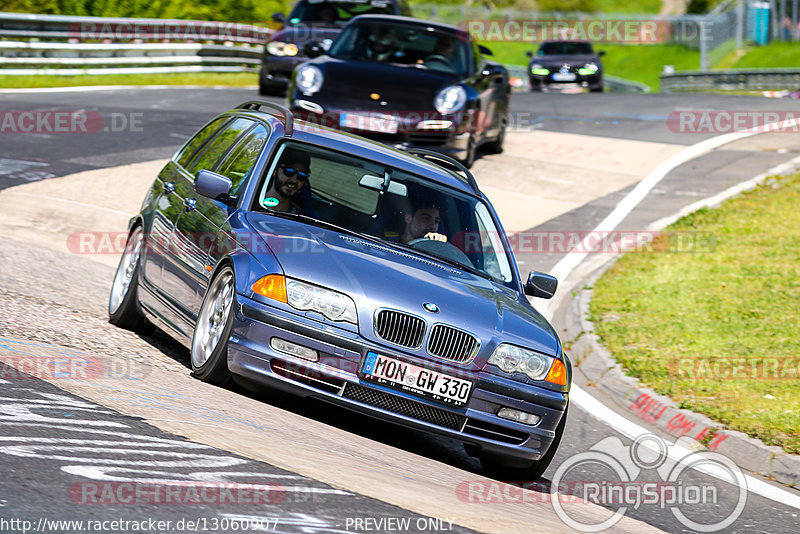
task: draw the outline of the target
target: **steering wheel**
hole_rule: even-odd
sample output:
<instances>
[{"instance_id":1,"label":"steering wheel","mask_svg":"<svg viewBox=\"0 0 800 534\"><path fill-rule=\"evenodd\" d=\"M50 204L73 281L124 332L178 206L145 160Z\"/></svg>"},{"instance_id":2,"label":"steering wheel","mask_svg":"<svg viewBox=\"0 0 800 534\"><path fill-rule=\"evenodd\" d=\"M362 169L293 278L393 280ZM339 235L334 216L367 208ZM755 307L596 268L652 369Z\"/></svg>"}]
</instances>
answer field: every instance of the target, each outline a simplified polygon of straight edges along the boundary
<instances>
[{"instance_id":1,"label":"steering wheel","mask_svg":"<svg viewBox=\"0 0 800 534\"><path fill-rule=\"evenodd\" d=\"M452 244L448 242L434 240L425 237L415 239L407 243L407 245L439 257L450 260L474 269L474 265L467 255Z\"/></svg>"},{"instance_id":2,"label":"steering wheel","mask_svg":"<svg viewBox=\"0 0 800 534\"><path fill-rule=\"evenodd\" d=\"M449 59L442 55L437 54L433 54L423 58L423 64L427 66L430 63L438 63L444 66L449 69L453 69L453 64Z\"/></svg>"}]
</instances>

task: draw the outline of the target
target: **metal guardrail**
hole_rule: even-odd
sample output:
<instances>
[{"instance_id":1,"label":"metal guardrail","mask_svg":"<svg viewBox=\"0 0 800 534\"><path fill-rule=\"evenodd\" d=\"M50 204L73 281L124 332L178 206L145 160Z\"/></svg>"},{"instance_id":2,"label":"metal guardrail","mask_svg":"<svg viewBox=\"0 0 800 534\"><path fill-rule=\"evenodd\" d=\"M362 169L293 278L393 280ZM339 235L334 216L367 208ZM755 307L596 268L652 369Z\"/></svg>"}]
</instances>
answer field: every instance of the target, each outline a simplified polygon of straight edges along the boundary
<instances>
[{"instance_id":1,"label":"metal guardrail","mask_svg":"<svg viewBox=\"0 0 800 534\"><path fill-rule=\"evenodd\" d=\"M148 41L187 42L227 42L243 44L263 44L273 32L269 28L245 24L225 22L162 19L149 19L89 17L73 16L28 14L0 12L0 38L51 40L71 40L75 42L97 41L122 42Z\"/></svg>"},{"instance_id":2,"label":"metal guardrail","mask_svg":"<svg viewBox=\"0 0 800 534\"><path fill-rule=\"evenodd\" d=\"M28 75L33 74L66 75L89 74L93 75L189 72L255 72L259 64L263 43L273 32L267 28L233 23L156 19L132 19L0 13L0 75Z\"/></svg>"},{"instance_id":3,"label":"metal guardrail","mask_svg":"<svg viewBox=\"0 0 800 534\"><path fill-rule=\"evenodd\" d=\"M608 92L637 93L647 93L651 92L651 88L646 84L612 76L604 75L603 77L606 90Z\"/></svg>"},{"instance_id":4,"label":"metal guardrail","mask_svg":"<svg viewBox=\"0 0 800 534\"><path fill-rule=\"evenodd\" d=\"M712 71L697 71L681 72L661 75L661 91L666 93L683 92L698 92L712 90L751 90L755 91L768 90L791 89L796 90L800 89L800 69L794 68L786 68L784 69L736 69Z\"/></svg>"}]
</instances>

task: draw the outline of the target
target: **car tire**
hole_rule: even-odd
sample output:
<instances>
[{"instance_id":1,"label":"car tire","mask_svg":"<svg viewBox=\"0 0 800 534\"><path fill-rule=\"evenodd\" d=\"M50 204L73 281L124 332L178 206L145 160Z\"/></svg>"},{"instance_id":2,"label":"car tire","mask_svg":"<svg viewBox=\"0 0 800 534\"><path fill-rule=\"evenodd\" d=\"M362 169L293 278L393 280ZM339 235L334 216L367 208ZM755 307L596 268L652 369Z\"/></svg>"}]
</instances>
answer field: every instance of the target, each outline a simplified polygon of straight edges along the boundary
<instances>
[{"instance_id":1,"label":"car tire","mask_svg":"<svg viewBox=\"0 0 800 534\"><path fill-rule=\"evenodd\" d=\"M590 88L590 92L598 93L602 93L604 90L604 89L603 85L599 85L601 86L598 86Z\"/></svg>"},{"instance_id":2,"label":"car tire","mask_svg":"<svg viewBox=\"0 0 800 534\"><path fill-rule=\"evenodd\" d=\"M467 169L471 168L476 158L477 147L477 143L475 139L475 134L473 132L469 137L467 143L466 154L464 158L461 162Z\"/></svg>"},{"instance_id":3,"label":"car tire","mask_svg":"<svg viewBox=\"0 0 800 534\"><path fill-rule=\"evenodd\" d=\"M556 428L554 439L547 451L539 460L528 466L524 467L509 466L500 458L483 454L478 457L485 472L489 475L500 480L529 481L536 481L542 476L549 466L556 453L562 437L566 423L567 415L566 410Z\"/></svg>"},{"instance_id":4,"label":"car tire","mask_svg":"<svg viewBox=\"0 0 800 534\"><path fill-rule=\"evenodd\" d=\"M233 269L230 265L225 265L210 282L198 314L191 345L191 364L193 376L205 382L224 386L231 381L231 374L228 368L227 356L228 342L232 328L235 297L235 277Z\"/></svg>"},{"instance_id":5,"label":"car tire","mask_svg":"<svg viewBox=\"0 0 800 534\"><path fill-rule=\"evenodd\" d=\"M144 232L140 226L136 226L130 233L117 269L109 297L109 323L119 327L137 331L146 329L148 324L138 309L138 283L140 268L141 253L145 246Z\"/></svg>"},{"instance_id":6,"label":"car tire","mask_svg":"<svg viewBox=\"0 0 800 534\"><path fill-rule=\"evenodd\" d=\"M502 124L497 136L496 139L490 142L485 145L486 149L489 153L495 154L499 154L503 152L503 147L507 124L507 120L504 116L501 120Z\"/></svg>"}]
</instances>

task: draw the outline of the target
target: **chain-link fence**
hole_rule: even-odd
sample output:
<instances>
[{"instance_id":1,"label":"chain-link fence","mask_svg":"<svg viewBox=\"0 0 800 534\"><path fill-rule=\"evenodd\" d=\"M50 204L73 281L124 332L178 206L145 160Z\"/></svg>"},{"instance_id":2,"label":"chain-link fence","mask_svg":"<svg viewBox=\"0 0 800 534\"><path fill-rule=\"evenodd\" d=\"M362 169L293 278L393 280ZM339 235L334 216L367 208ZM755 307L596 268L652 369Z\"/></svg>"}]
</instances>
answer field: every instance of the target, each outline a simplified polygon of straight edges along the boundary
<instances>
[{"instance_id":1,"label":"chain-link fence","mask_svg":"<svg viewBox=\"0 0 800 534\"><path fill-rule=\"evenodd\" d=\"M680 44L700 52L699 70L705 70L716 64L727 55L747 43L760 45L777 40L800 40L800 0L726 0L704 15L634 15L628 14L543 12L506 9L492 9L480 6L428 4L414 5L414 16L459 25L481 40L490 41L537 42L554 38L586 39L601 43L636 44Z\"/></svg>"}]
</instances>

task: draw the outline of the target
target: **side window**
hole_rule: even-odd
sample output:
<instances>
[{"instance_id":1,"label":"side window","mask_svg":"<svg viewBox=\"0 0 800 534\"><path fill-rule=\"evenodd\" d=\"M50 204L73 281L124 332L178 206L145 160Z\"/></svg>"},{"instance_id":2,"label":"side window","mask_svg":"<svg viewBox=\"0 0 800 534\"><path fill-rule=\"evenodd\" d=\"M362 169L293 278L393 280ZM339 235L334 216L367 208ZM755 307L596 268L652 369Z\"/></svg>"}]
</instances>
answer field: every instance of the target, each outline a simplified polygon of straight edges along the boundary
<instances>
[{"instance_id":1,"label":"side window","mask_svg":"<svg viewBox=\"0 0 800 534\"><path fill-rule=\"evenodd\" d=\"M205 146L202 152L193 162L189 171L193 176L201 169L214 170L219 160L233 145L238 138L254 124L254 121L242 118L237 118L230 123L210 142Z\"/></svg>"},{"instance_id":2,"label":"side window","mask_svg":"<svg viewBox=\"0 0 800 534\"><path fill-rule=\"evenodd\" d=\"M205 143L228 119L228 117L222 117L215 120L195 135L184 147L178 156L177 160L180 165L185 168L197 152Z\"/></svg>"},{"instance_id":3,"label":"side window","mask_svg":"<svg viewBox=\"0 0 800 534\"><path fill-rule=\"evenodd\" d=\"M218 172L231 180L233 184L231 194L236 195L241 184L245 182L263 147L268 135L268 130L264 125L259 125L240 141L231 154L220 166Z\"/></svg>"}]
</instances>

